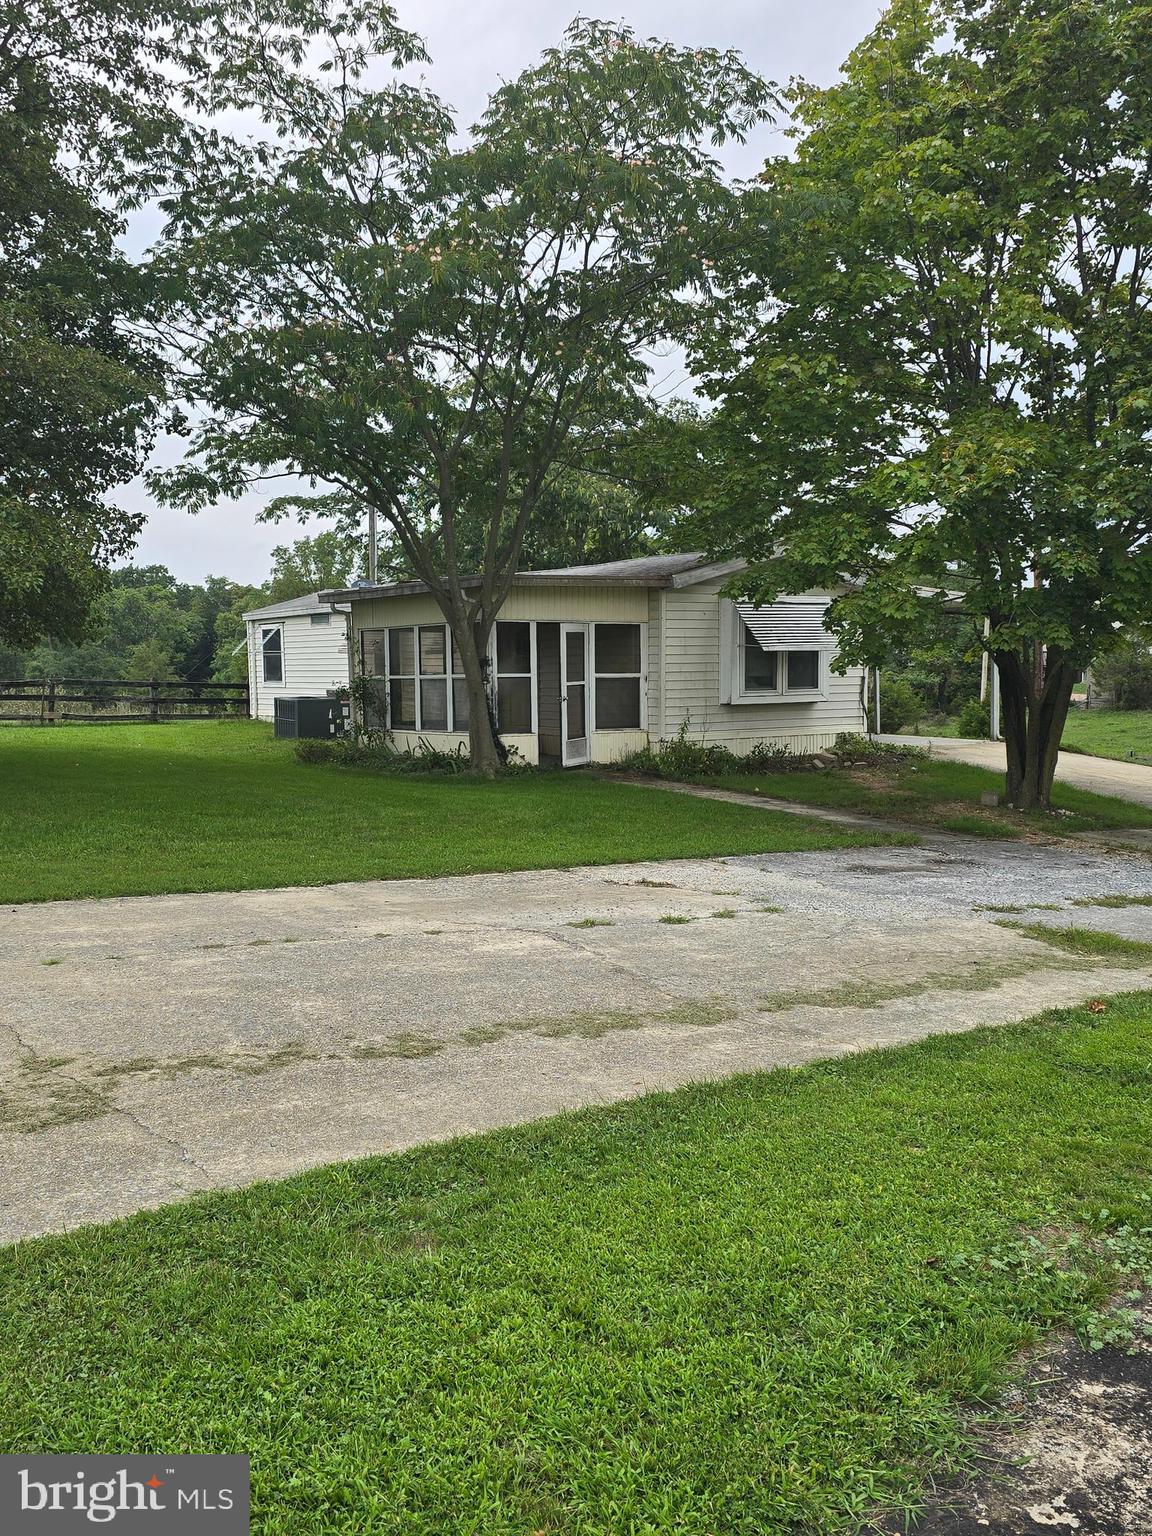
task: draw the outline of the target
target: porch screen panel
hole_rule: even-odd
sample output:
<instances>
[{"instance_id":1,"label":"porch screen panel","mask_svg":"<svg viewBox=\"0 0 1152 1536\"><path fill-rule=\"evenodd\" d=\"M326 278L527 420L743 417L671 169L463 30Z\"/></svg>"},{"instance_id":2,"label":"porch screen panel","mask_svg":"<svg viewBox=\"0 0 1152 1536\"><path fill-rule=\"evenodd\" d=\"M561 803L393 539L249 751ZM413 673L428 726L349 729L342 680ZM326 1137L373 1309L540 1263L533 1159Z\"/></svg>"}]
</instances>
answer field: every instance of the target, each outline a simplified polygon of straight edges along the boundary
<instances>
[{"instance_id":1,"label":"porch screen panel","mask_svg":"<svg viewBox=\"0 0 1152 1536\"><path fill-rule=\"evenodd\" d=\"M393 628L388 631L389 695L389 722L392 729L417 729L416 637L414 627Z\"/></svg>"},{"instance_id":2,"label":"porch screen panel","mask_svg":"<svg viewBox=\"0 0 1152 1536\"><path fill-rule=\"evenodd\" d=\"M594 627L595 721L597 730L639 729L641 721L641 626L635 625L597 623Z\"/></svg>"},{"instance_id":3,"label":"porch screen panel","mask_svg":"<svg viewBox=\"0 0 1152 1536\"><path fill-rule=\"evenodd\" d=\"M420 710L420 726L421 730L446 731L448 726L447 671L446 629L443 624L419 627Z\"/></svg>"},{"instance_id":4,"label":"porch screen panel","mask_svg":"<svg viewBox=\"0 0 1152 1536\"><path fill-rule=\"evenodd\" d=\"M531 625L527 622L512 621L498 622L496 626L497 688L497 708L499 729L508 732L531 732L532 725Z\"/></svg>"}]
</instances>

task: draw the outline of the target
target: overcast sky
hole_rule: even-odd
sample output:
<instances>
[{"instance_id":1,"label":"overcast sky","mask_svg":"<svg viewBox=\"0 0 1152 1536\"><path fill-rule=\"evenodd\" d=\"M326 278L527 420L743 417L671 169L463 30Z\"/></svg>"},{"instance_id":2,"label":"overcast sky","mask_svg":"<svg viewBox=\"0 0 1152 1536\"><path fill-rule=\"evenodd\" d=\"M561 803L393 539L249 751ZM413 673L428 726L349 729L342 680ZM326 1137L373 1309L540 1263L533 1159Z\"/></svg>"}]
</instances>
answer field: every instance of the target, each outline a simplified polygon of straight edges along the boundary
<instances>
[{"instance_id":1,"label":"overcast sky","mask_svg":"<svg viewBox=\"0 0 1152 1536\"><path fill-rule=\"evenodd\" d=\"M625 20L643 34L666 38L677 43L737 48L756 71L780 83L797 74L819 84L831 83L851 48L869 31L883 8L878 0L697 0L631 0L610 7L569 0L397 0L400 23L424 36L432 61L424 72L428 85L455 109L462 127L477 119L490 88L531 64L544 48L557 42L575 13ZM183 580L200 581L209 573L258 584L268 575L271 548L308 532L296 524L265 525L256 521L260 497L225 505L194 517L155 506L142 488L134 484L120 492L120 500L149 517L132 560L136 563L162 563ZM767 130L758 138L725 154L734 175L752 175L766 156L781 149L781 137ZM172 445L161 445L159 458L171 459Z\"/></svg>"}]
</instances>

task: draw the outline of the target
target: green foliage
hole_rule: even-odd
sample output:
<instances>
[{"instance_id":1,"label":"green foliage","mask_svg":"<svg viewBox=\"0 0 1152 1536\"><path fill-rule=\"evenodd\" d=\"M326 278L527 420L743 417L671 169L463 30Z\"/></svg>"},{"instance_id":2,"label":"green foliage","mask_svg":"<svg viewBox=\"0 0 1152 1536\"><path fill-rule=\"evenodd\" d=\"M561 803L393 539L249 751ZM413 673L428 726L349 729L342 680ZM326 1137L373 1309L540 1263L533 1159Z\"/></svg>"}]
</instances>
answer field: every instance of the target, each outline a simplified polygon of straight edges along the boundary
<instances>
[{"instance_id":1,"label":"green foliage","mask_svg":"<svg viewBox=\"0 0 1152 1536\"><path fill-rule=\"evenodd\" d=\"M895 766L927 759L923 749L881 743L861 734L841 733L831 750L818 754L794 752L784 744L761 741L744 754L736 754L725 746L691 738L689 721L684 721L674 738L657 742L625 755L616 766L625 771L663 779L690 781L722 775L731 776L810 772L814 766L824 767L881 763Z\"/></svg>"},{"instance_id":2,"label":"green foliage","mask_svg":"<svg viewBox=\"0 0 1152 1536\"><path fill-rule=\"evenodd\" d=\"M1127 642L1111 654L1103 657L1093 669L1094 686L1107 697L1116 710L1152 710L1152 651L1147 640Z\"/></svg>"},{"instance_id":3,"label":"green foliage","mask_svg":"<svg viewBox=\"0 0 1152 1536\"><path fill-rule=\"evenodd\" d=\"M988 703L973 698L963 705L956 718L957 731L960 736L966 738L989 738L991 729L990 708Z\"/></svg>"},{"instance_id":4,"label":"green foliage","mask_svg":"<svg viewBox=\"0 0 1152 1536\"><path fill-rule=\"evenodd\" d=\"M650 744L623 756L616 765L623 771L664 779L689 781L709 775L755 771L769 767L786 768L799 761L786 747L761 742L745 757L739 756L723 745L694 739L690 735L690 722L684 721L675 737Z\"/></svg>"},{"instance_id":5,"label":"green foliage","mask_svg":"<svg viewBox=\"0 0 1152 1536\"><path fill-rule=\"evenodd\" d=\"M897 733L914 725L924 713L924 701L907 680L884 672L881 679L880 696L880 729L882 733Z\"/></svg>"},{"instance_id":6,"label":"green foliage","mask_svg":"<svg viewBox=\"0 0 1152 1536\"><path fill-rule=\"evenodd\" d=\"M843 81L830 88L792 87L797 152L768 162L730 255L731 313L696 350L718 412L689 430L676 466L695 481L680 497L701 509L689 525L709 548L750 558L749 593L760 598L853 578L830 612L846 660L878 660L939 628L948 589L958 590L970 647L980 648L985 616L1003 683L1010 786L1022 805L1045 799L1074 674L1152 608L1152 326L1152 216L1147 193L1152 147L1152 11L1129 0L899 0L849 59Z\"/></svg>"},{"instance_id":7,"label":"green foliage","mask_svg":"<svg viewBox=\"0 0 1152 1536\"><path fill-rule=\"evenodd\" d=\"M363 541L350 532L338 529L324 531L314 536L301 538L290 545L282 545L274 547L272 572L265 589L267 602L278 602L310 594L320 590L346 587L355 577L364 575L365 550Z\"/></svg>"},{"instance_id":8,"label":"green foliage","mask_svg":"<svg viewBox=\"0 0 1152 1536\"><path fill-rule=\"evenodd\" d=\"M438 747L425 738L420 738L415 747L399 750L385 733L375 733L367 736L338 738L333 740L300 740L295 747L295 754L300 762L371 769L376 772L390 774L422 773L451 776L473 772L468 751L462 744L450 749ZM526 764L520 765L528 771L534 771Z\"/></svg>"},{"instance_id":9,"label":"green foliage","mask_svg":"<svg viewBox=\"0 0 1152 1536\"><path fill-rule=\"evenodd\" d=\"M52 635L22 654L12 654L3 676L129 679L166 678L196 681L215 676L221 642L221 618L234 606L250 607L253 590L213 576L200 586L178 582L164 566L125 566L109 571L103 591L94 601L88 617L85 637L76 643ZM217 681L243 681L247 671L241 656L238 677L218 677Z\"/></svg>"},{"instance_id":10,"label":"green foliage","mask_svg":"<svg viewBox=\"0 0 1152 1536\"><path fill-rule=\"evenodd\" d=\"M471 1527L489 1536L565 1530L582 1536L852 1533L977 1457L971 1414L1021 1377L1023 1353L1062 1327L1100 1343L1123 1337L1122 1320L1100 1316L1109 1299L1149 1280L1152 1009L1146 992L1020 1022L672 1092L166 1206L124 1221L19 1244L1 1254L0 1448L83 1443L96 1452L142 1443L250 1453L262 1536L439 1536ZM674 1028L709 1032L707 1011L686 1007Z\"/></svg>"}]
</instances>

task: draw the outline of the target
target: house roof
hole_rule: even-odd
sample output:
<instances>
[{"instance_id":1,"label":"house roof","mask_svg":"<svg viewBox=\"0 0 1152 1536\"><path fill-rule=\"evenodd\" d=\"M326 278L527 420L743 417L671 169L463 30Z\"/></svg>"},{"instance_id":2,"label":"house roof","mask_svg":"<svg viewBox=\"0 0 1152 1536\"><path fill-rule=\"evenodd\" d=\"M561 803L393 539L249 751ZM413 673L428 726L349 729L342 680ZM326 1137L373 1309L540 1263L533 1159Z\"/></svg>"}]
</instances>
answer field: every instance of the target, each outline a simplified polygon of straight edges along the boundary
<instances>
[{"instance_id":1,"label":"house roof","mask_svg":"<svg viewBox=\"0 0 1152 1536\"><path fill-rule=\"evenodd\" d=\"M576 586L599 585L653 587L680 587L735 574L745 567L746 562L739 560L715 562L699 551L688 553L645 556L629 560L520 572L513 577L513 586ZM316 595L325 602L348 601L420 594L428 589L423 581L404 581L372 585L365 583L353 588L324 591ZM480 578L473 576L463 578L463 586L475 586Z\"/></svg>"},{"instance_id":2,"label":"house roof","mask_svg":"<svg viewBox=\"0 0 1152 1536\"><path fill-rule=\"evenodd\" d=\"M242 616L244 620L287 617L317 613L331 613L332 604L328 601L321 601L322 593L312 593L299 597L285 600L243 612Z\"/></svg>"}]
</instances>

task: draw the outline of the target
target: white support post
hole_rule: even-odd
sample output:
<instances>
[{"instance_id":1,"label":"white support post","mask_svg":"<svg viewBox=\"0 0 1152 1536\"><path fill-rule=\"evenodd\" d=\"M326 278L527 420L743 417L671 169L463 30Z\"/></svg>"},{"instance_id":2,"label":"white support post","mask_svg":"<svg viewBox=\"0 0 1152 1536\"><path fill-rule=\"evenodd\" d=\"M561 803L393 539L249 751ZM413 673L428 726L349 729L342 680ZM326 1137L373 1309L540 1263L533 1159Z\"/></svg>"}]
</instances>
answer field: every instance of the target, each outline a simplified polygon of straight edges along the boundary
<instances>
[{"instance_id":1,"label":"white support post","mask_svg":"<svg viewBox=\"0 0 1152 1536\"><path fill-rule=\"evenodd\" d=\"M1000 681L998 668L993 663L990 668L990 687L989 691L990 705L990 736L993 741L1002 740Z\"/></svg>"}]
</instances>

